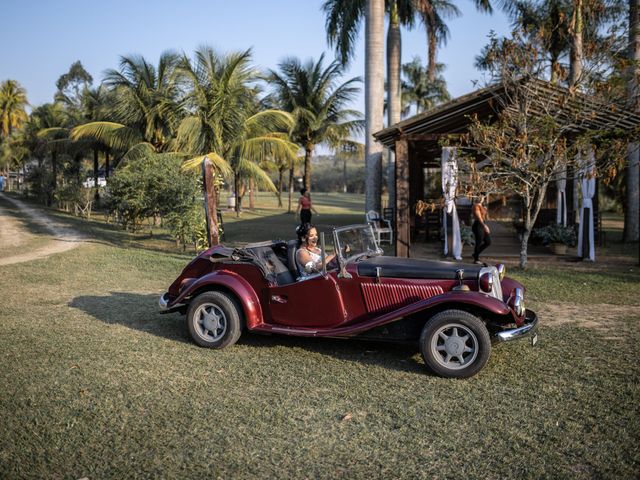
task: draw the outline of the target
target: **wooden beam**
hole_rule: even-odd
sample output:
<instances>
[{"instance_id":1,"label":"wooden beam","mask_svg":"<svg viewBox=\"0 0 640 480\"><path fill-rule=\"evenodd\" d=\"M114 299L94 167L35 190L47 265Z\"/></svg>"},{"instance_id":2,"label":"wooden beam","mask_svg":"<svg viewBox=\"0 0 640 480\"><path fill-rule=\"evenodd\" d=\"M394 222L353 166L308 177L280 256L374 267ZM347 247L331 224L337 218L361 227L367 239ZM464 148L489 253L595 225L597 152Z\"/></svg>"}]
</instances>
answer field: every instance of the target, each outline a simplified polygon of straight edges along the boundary
<instances>
[{"instance_id":1,"label":"wooden beam","mask_svg":"<svg viewBox=\"0 0 640 480\"><path fill-rule=\"evenodd\" d=\"M410 255L410 197L409 174L409 162L408 139L403 136L396 140L395 144L396 164L395 162L396 180L396 227L397 231L396 252L396 256L408 258Z\"/></svg>"},{"instance_id":2,"label":"wooden beam","mask_svg":"<svg viewBox=\"0 0 640 480\"><path fill-rule=\"evenodd\" d=\"M434 133L432 134L407 134L407 139L410 141L437 141L444 137L450 136L451 137L458 137L462 134L446 133Z\"/></svg>"}]
</instances>

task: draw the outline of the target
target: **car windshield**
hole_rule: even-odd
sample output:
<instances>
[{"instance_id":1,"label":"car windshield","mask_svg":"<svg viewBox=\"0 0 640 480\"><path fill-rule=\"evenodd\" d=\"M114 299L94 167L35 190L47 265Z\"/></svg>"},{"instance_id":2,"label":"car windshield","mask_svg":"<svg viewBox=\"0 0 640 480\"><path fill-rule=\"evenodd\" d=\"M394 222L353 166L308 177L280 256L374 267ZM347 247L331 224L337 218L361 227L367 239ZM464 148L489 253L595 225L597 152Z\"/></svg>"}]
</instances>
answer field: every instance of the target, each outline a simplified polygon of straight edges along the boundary
<instances>
[{"instance_id":1,"label":"car windshield","mask_svg":"<svg viewBox=\"0 0 640 480\"><path fill-rule=\"evenodd\" d=\"M364 225L355 225L334 229L336 248L337 251L343 259L347 261L368 256L380 255L382 252L377 245L371 226L363 224Z\"/></svg>"}]
</instances>

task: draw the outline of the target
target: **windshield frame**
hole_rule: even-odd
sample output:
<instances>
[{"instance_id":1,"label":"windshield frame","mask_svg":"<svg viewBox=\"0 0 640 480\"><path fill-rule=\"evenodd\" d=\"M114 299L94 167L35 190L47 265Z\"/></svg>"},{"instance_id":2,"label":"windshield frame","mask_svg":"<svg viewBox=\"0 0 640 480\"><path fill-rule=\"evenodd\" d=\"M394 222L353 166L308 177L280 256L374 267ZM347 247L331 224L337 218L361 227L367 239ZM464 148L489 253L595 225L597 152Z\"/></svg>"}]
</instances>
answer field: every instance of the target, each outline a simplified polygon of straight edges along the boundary
<instances>
[{"instance_id":1,"label":"windshield frame","mask_svg":"<svg viewBox=\"0 0 640 480\"><path fill-rule=\"evenodd\" d=\"M353 262L365 257L382 255L383 253L382 249L378 246L372 226L369 224L354 224L335 228L333 232L335 252L339 260L341 268L348 263ZM359 252L345 257L343 254L343 247L345 246L340 243L340 234L350 230L359 230L361 231L368 230L369 236L375 246L375 250L369 250L365 252Z\"/></svg>"}]
</instances>

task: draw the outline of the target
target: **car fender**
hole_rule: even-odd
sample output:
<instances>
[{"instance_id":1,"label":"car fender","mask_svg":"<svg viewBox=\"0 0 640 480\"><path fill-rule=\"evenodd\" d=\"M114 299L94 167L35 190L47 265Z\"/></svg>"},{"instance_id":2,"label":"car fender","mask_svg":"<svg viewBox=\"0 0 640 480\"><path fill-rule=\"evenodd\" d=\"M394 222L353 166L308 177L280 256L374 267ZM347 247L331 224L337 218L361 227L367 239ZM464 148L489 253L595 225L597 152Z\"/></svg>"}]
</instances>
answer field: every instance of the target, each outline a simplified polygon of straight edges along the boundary
<instances>
[{"instance_id":1,"label":"car fender","mask_svg":"<svg viewBox=\"0 0 640 480\"><path fill-rule=\"evenodd\" d=\"M258 296L252 287L244 278L237 274L226 270L218 270L205 275L199 278L187 286L174 301L169 304L169 307L185 302L184 300L200 290L207 290L216 289L211 287L217 287L220 289L229 291L235 296L242 307L245 315L245 322L247 327L251 329L263 323L263 316Z\"/></svg>"}]
</instances>

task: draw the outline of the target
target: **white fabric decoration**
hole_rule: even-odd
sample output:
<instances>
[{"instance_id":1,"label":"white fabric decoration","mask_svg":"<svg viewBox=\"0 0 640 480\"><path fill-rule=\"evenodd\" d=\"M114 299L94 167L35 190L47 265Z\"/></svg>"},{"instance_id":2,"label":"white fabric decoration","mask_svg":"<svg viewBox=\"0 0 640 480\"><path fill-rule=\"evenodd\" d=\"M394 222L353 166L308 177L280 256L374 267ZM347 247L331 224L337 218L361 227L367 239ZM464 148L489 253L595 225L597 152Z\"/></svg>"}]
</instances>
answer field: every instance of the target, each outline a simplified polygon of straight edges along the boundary
<instances>
[{"instance_id":1,"label":"white fabric decoration","mask_svg":"<svg viewBox=\"0 0 640 480\"><path fill-rule=\"evenodd\" d=\"M577 253L579 257L583 257L583 252L586 248L583 244L583 234L585 209L588 209L589 220L588 243L589 241L587 258L592 261L595 261L594 231L593 214L593 198L595 194L596 183L594 175L595 159L593 148L590 148L586 158L581 159L582 168L580 170L580 186L582 194L582 204L580 210L579 230L578 239L578 248Z\"/></svg>"},{"instance_id":2,"label":"white fabric decoration","mask_svg":"<svg viewBox=\"0 0 640 480\"><path fill-rule=\"evenodd\" d=\"M561 178L556 180L557 194L557 223L566 226L567 224L567 213L566 190L566 169L561 172Z\"/></svg>"},{"instance_id":3,"label":"white fabric decoration","mask_svg":"<svg viewBox=\"0 0 640 480\"><path fill-rule=\"evenodd\" d=\"M443 147L441 160L442 170L442 186L445 203L445 207L443 211L444 243L444 256L448 255L447 220L447 213L452 217L452 230L453 236L452 255L457 260L461 260L462 246L461 242L460 227L455 201L458 178L458 168L456 159L457 147Z\"/></svg>"}]
</instances>

